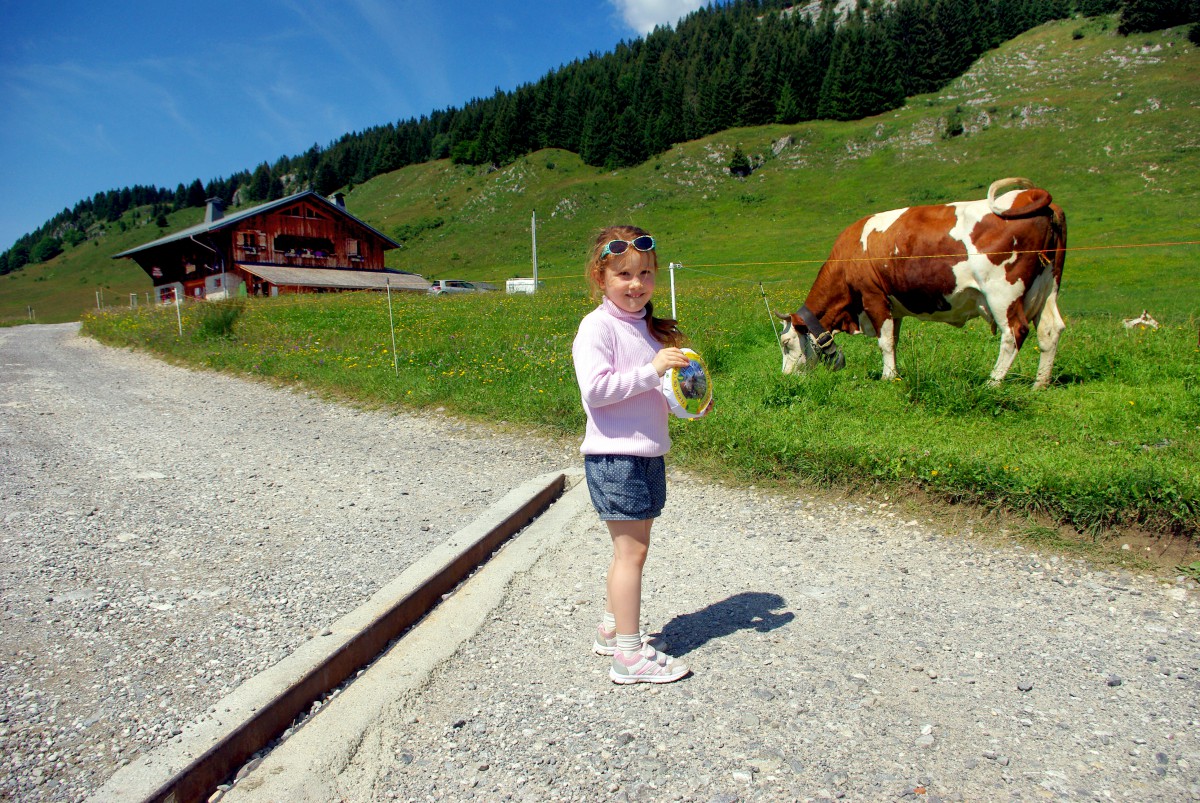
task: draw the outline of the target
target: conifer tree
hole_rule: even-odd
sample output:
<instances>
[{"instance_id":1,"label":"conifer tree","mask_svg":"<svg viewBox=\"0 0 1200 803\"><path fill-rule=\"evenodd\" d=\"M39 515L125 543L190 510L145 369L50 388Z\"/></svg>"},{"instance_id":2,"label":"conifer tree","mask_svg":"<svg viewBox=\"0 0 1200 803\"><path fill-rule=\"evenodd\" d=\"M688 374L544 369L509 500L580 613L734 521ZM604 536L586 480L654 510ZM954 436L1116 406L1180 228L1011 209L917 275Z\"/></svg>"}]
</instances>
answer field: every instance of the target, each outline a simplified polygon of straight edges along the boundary
<instances>
[{"instance_id":1,"label":"conifer tree","mask_svg":"<svg viewBox=\"0 0 1200 803\"><path fill-rule=\"evenodd\" d=\"M611 124L607 111L597 106L593 106L586 114L580 142L580 156L584 163L595 166L601 166L605 164L608 158L611 147Z\"/></svg>"},{"instance_id":2,"label":"conifer tree","mask_svg":"<svg viewBox=\"0 0 1200 803\"><path fill-rule=\"evenodd\" d=\"M637 165L647 157L643 141L641 119L634 109L628 106L618 115L608 157L605 161L607 166L617 167Z\"/></svg>"},{"instance_id":3,"label":"conifer tree","mask_svg":"<svg viewBox=\"0 0 1200 803\"><path fill-rule=\"evenodd\" d=\"M764 125L772 121L776 115L776 102L778 95L776 88L778 84L772 52L764 45L755 45L739 83L740 104L737 120L738 124L744 126Z\"/></svg>"},{"instance_id":4,"label":"conifer tree","mask_svg":"<svg viewBox=\"0 0 1200 803\"><path fill-rule=\"evenodd\" d=\"M261 201L266 200L269 194L270 186L270 169L266 162L262 162L256 168L251 178L248 188L250 200Z\"/></svg>"},{"instance_id":5,"label":"conifer tree","mask_svg":"<svg viewBox=\"0 0 1200 803\"><path fill-rule=\"evenodd\" d=\"M186 207L204 207L208 196L205 192L204 186L197 177L188 187L186 198Z\"/></svg>"},{"instance_id":6,"label":"conifer tree","mask_svg":"<svg viewBox=\"0 0 1200 803\"><path fill-rule=\"evenodd\" d=\"M1119 33L1126 34L1159 30L1187 23L1200 21L1200 6L1192 0L1123 0Z\"/></svg>"}]
</instances>

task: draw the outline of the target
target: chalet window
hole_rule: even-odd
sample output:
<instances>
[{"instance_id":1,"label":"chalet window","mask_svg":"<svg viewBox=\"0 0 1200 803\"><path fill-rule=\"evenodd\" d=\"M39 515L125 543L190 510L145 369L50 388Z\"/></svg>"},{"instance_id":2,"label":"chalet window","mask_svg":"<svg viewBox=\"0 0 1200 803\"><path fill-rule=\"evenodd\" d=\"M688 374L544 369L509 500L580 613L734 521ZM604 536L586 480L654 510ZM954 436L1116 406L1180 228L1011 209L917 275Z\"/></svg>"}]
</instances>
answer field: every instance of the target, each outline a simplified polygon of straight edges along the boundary
<instances>
[{"instance_id":1,"label":"chalet window","mask_svg":"<svg viewBox=\"0 0 1200 803\"><path fill-rule=\"evenodd\" d=\"M297 235L281 234L274 239L274 248L277 253L289 256L314 256L319 253L323 257L333 252L333 243L329 238L307 237Z\"/></svg>"},{"instance_id":2,"label":"chalet window","mask_svg":"<svg viewBox=\"0 0 1200 803\"><path fill-rule=\"evenodd\" d=\"M329 218L312 207L301 204L284 210L278 213L284 216L325 220Z\"/></svg>"},{"instance_id":3,"label":"chalet window","mask_svg":"<svg viewBox=\"0 0 1200 803\"><path fill-rule=\"evenodd\" d=\"M363 256L360 249L360 241L357 239L350 239L349 237L346 241L346 251L349 260L353 262L363 262Z\"/></svg>"}]
</instances>

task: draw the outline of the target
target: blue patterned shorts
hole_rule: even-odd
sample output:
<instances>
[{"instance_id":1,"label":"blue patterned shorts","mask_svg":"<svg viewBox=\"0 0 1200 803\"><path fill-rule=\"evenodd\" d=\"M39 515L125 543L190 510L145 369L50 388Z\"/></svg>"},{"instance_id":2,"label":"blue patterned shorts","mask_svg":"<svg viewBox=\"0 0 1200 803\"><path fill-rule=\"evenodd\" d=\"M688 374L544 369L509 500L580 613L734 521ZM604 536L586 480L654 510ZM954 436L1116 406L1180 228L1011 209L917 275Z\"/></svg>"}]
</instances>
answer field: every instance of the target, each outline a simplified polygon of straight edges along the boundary
<instances>
[{"instance_id":1,"label":"blue patterned shorts","mask_svg":"<svg viewBox=\"0 0 1200 803\"><path fill-rule=\"evenodd\" d=\"M663 457L646 457L623 455L585 455L585 473L591 500L602 521L617 520L643 520L657 518L661 513L666 501L665 461Z\"/></svg>"}]
</instances>

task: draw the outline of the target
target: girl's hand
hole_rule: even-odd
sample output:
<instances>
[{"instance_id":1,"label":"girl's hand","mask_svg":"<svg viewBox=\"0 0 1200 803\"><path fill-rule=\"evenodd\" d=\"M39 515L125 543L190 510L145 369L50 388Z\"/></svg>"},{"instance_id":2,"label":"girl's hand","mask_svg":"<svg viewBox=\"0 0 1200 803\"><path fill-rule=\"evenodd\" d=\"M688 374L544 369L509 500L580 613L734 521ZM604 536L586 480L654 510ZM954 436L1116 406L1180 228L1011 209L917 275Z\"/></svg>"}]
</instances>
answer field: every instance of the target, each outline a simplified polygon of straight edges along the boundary
<instances>
[{"instance_id":1,"label":"girl's hand","mask_svg":"<svg viewBox=\"0 0 1200 803\"><path fill-rule=\"evenodd\" d=\"M660 377L664 375L669 369L686 367L689 363L689 359L680 348L669 347L658 351L653 359L652 364Z\"/></svg>"}]
</instances>

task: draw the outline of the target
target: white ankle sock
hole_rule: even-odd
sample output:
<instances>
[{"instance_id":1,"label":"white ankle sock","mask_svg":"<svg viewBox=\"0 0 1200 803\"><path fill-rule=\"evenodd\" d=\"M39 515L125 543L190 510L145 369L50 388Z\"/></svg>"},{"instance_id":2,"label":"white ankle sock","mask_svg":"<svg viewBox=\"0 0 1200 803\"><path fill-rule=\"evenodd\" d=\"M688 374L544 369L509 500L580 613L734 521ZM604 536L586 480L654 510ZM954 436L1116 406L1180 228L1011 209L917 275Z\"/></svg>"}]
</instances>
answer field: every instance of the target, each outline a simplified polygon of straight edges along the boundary
<instances>
[{"instance_id":1,"label":"white ankle sock","mask_svg":"<svg viewBox=\"0 0 1200 803\"><path fill-rule=\"evenodd\" d=\"M640 633L628 635L618 633L616 636L616 647L621 650L626 657L633 657L639 654L642 648L642 641Z\"/></svg>"},{"instance_id":2,"label":"white ankle sock","mask_svg":"<svg viewBox=\"0 0 1200 803\"><path fill-rule=\"evenodd\" d=\"M616 622L615 615L610 611L605 610L602 622L605 631L611 631L616 629Z\"/></svg>"}]
</instances>

